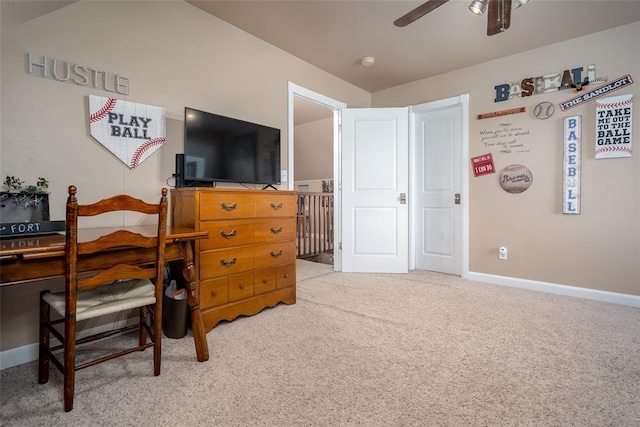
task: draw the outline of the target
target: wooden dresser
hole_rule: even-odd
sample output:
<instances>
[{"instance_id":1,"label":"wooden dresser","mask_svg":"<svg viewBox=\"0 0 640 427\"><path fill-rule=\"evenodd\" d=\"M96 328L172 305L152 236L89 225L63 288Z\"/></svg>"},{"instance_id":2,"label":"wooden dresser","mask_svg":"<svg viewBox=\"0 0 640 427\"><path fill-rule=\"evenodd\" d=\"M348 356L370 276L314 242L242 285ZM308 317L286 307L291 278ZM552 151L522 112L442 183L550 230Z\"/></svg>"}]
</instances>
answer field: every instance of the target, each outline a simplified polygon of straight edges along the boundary
<instances>
[{"instance_id":1,"label":"wooden dresser","mask_svg":"<svg viewBox=\"0 0 640 427\"><path fill-rule=\"evenodd\" d=\"M279 303L296 304L296 246L295 242L297 194L291 191L218 189L194 187L171 190L172 220L173 226L187 226L208 231L209 239L195 241L195 269L200 288L200 305L205 331L209 331L221 320L232 320L241 315L253 315L268 307L273 307Z\"/></svg>"}]
</instances>

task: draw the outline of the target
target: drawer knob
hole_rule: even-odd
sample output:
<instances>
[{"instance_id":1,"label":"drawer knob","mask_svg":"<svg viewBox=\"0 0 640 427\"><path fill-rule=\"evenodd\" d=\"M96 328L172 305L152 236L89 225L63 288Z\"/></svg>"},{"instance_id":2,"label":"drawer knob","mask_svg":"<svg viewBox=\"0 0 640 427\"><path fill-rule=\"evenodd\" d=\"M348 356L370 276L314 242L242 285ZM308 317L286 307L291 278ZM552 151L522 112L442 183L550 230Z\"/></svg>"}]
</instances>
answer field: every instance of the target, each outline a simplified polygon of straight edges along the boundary
<instances>
[{"instance_id":1,"label":"drawer knob","mask_svg":"<svg viewBox=\"0 0 640 427\"><path fill-rule=\"evenodd\" d=\"M283 228L281 225L280 227L276 228L271 227L270 230L272 234L278 234L282 232Z\"/></svg>"},{"instance_id":2,"label":"drawer knob","mask_svg":"<svg viewBox=\"0 0 640 427\"><path fill-rule=\"evenodd\" d=\"M239 283L239 287L242 291L243 290L245 289L245 284L241 283L240 285Z\"/></svg>"},{"instance_id":3,"label":"drawer knob","mask_svg":"<svg viewBox=\"0 0 640 427\"><path fill-rule=\"evenodd\" d=\"M285 273L284 276L284 278L289 278L289 273Z\"/></svg>"},{"instance_id":4,"label":"drawer knob","mask_svg":"<svg viewBox=\"0 0 640 427\"><path fill-rule=\"evenodd\" d=\"M217 290L216 292L215 290L211 292L211 296L213 297L217 297Z\"/></svg>"},{"instance_id":5,"label":"drawer knob","mask_svg":"<svg viewBox=\"0 0 640 427\"><path fill-rule=\"evenodd\" d=\"M238 258L234 257L229 261L223 260L225 259L220 260L221 265L222 265L225 267L230 267L236 264Z\"/></svg>"},{"instance_id":6,"label":"drawer knob","mask_svg":"<svg viewBox=\"0 0 640 427\"><path fill-rule=\"evenodd\" d=\"M281 256L283 254L283 250L282 249L278 252L270 252L270 254L273 258L277 258Z\"/></svg>"},{"instance_id":7,"label":"drawer knob","mask_svg":"<svg viewBox=\"0 0 640 427\"><path fill-rule=\"evenodd\" d=\"M223 230L220 231L220 234L223 238L228 239L235 237L237 232L236 229L233 229L232 231L228 233Z\"/></svg>"},{"instance_id":8,"label":"drawer knob","mask_svg":"<svg viewBox=\"0 0 640 427\"><path fill-rule=\"evenodd\" d=\"M271 208L274 210L278 210L282 208L283 207L283 203L281 202L278 204L270 203Z\"/></svg>"},{"instance_id":9,"label":"drawer knob","mask_svg":"<svg viewBox=\"0 0 640 427\"><path fill-rule=\"evenodd\" d=\"M237 203L235 202L231 203L233 204L228 205L224 202L221 202L220 205L223 210L227 211L231 211L236 209L237 207Z\"/></svg>"},{"instance_id":10,"label":"drawer knob","mask_svg":"<svg viewBox=\"0 0 640 427\"><path fill-rule=\"evenodd\" d=\"M270 281L269 280L265 278L264 280L263 278L263 283L266 284Z\"/></svg>"}]
</instances>

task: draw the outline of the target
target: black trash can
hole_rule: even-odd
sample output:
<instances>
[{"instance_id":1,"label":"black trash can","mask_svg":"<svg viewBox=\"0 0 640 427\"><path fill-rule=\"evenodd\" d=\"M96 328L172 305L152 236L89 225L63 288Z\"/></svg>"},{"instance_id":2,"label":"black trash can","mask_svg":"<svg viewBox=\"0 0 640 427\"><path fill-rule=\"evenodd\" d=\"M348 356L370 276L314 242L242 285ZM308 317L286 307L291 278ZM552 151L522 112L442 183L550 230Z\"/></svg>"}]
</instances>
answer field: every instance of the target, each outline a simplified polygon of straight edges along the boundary
<instances>
[{"instance_id":1,"label":"black trash can","mask_svg":"<svg viewBox=\"0 0 640 427\"><path fill-rule=\"evenodd\" d=\"M189 314L188 301L186 298L179 299L169 296L163 294L162 321L162 328L165 336L169 338L178 339L183 338L187 334L188 312Z\"/></svg>"}]
</instances>

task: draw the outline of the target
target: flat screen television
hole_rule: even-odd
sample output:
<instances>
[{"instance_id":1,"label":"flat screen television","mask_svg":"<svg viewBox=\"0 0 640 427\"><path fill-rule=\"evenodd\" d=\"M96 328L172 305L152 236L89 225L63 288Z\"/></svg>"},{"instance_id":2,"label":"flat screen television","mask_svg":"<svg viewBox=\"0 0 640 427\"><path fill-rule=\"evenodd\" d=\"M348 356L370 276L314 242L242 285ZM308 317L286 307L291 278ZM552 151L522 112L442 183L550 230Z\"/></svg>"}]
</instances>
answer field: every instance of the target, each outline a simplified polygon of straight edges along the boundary
<instances>
[{"instance_id":1,"label":"flat screen television","mask_svg":"<svg viewBox=\"0 0 640 427\"><path fill-rule=\"evenodd\" d=\"M280 129L270 127L185 107L184 161L182 182L187 185L202 183L228 182L271 185L280 183Z\"/></svg>"}]
</instances>

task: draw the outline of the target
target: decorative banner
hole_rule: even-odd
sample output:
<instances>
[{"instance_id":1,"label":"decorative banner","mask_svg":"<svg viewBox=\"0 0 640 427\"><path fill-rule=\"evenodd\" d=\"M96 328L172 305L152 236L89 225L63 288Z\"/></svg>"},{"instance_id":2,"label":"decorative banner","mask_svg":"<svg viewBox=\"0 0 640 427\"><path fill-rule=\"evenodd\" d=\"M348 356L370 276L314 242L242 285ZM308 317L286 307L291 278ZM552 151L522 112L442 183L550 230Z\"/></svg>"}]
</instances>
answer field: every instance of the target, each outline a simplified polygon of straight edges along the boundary
<instances>
[{"instance_id":1,"label":"decorative banner","mask_svg":"<svg viewBox=\"0 0 640 427\"><path fill-rule=\"evenodd\" d=\"M147 158L162 146L166 141L165 108L129 102L118 99L89 95L89 110L90 132L93 137L132 169L134 169Z\"/></svg>"},{"instance_id":2,"label":"decorative banner","mask_svg":"<svg viewBox=\"0 0 640 427\"><path fill-rule=\"evenodd\" d=\"M596 101L596 132L595 155L595 159L609 158L632 157L632 117L633 95L622 95Z\"/></svg>"},{"instance_id":3,"label":"decorative banner","mask_svg":"<svg viewBox=\"0 0 640 427\"><path fill-rule=\"evenodd\" d=\"M491 152L486 154L470 158L473 166L474 177L495 173L495 168Z\"/></svg>"},{"instance_id":4,"label":"decorative banner","mask_svg":"<svg viewBox=\"0 0 640 427\"><path fill-rule=\"evenodd\" d=\"M499 175L499 181L502 188L509 193L517 194L526 191L531 186L533 179L532 172L525 166L518 164L513 164L504 168Z\"/></svg>"},{"instance_id":5,"label":"decorative banner","mask_svg":"<svg viewBox=\"0 0 640 427\"><path fill-rule=\"evenodd\" d=\"M581 193L580 188L581 150L581 116L564 117L564 147L563 192L563 214L580 214L581 205L580 200Z\"/></svg>"},{"instance_id":6,"label":"decorative banner","mask_svg":"<svg viewBox=\"0 0 640 427\"><path fill-rule=\"evenodd\" d=\"M564 111L582 104L583 103L624 87L633 83L633 78L629 75L627 75L595 89L570 99L560 104L561 110Z\"/></svg>"},{"instance_id":7,"label":"decorative banner","mask_svg":"<svg viewBox=\"0 0 640 427\"><path fill-rule=\"evenodd\" d=\"M517 107L519 108L515 108L494 112L479 114L477 117L478 120L482 119L498 117L508 115L520 113L522 113L526 111L526 107Z\"/></svg>"}]
</instances>

